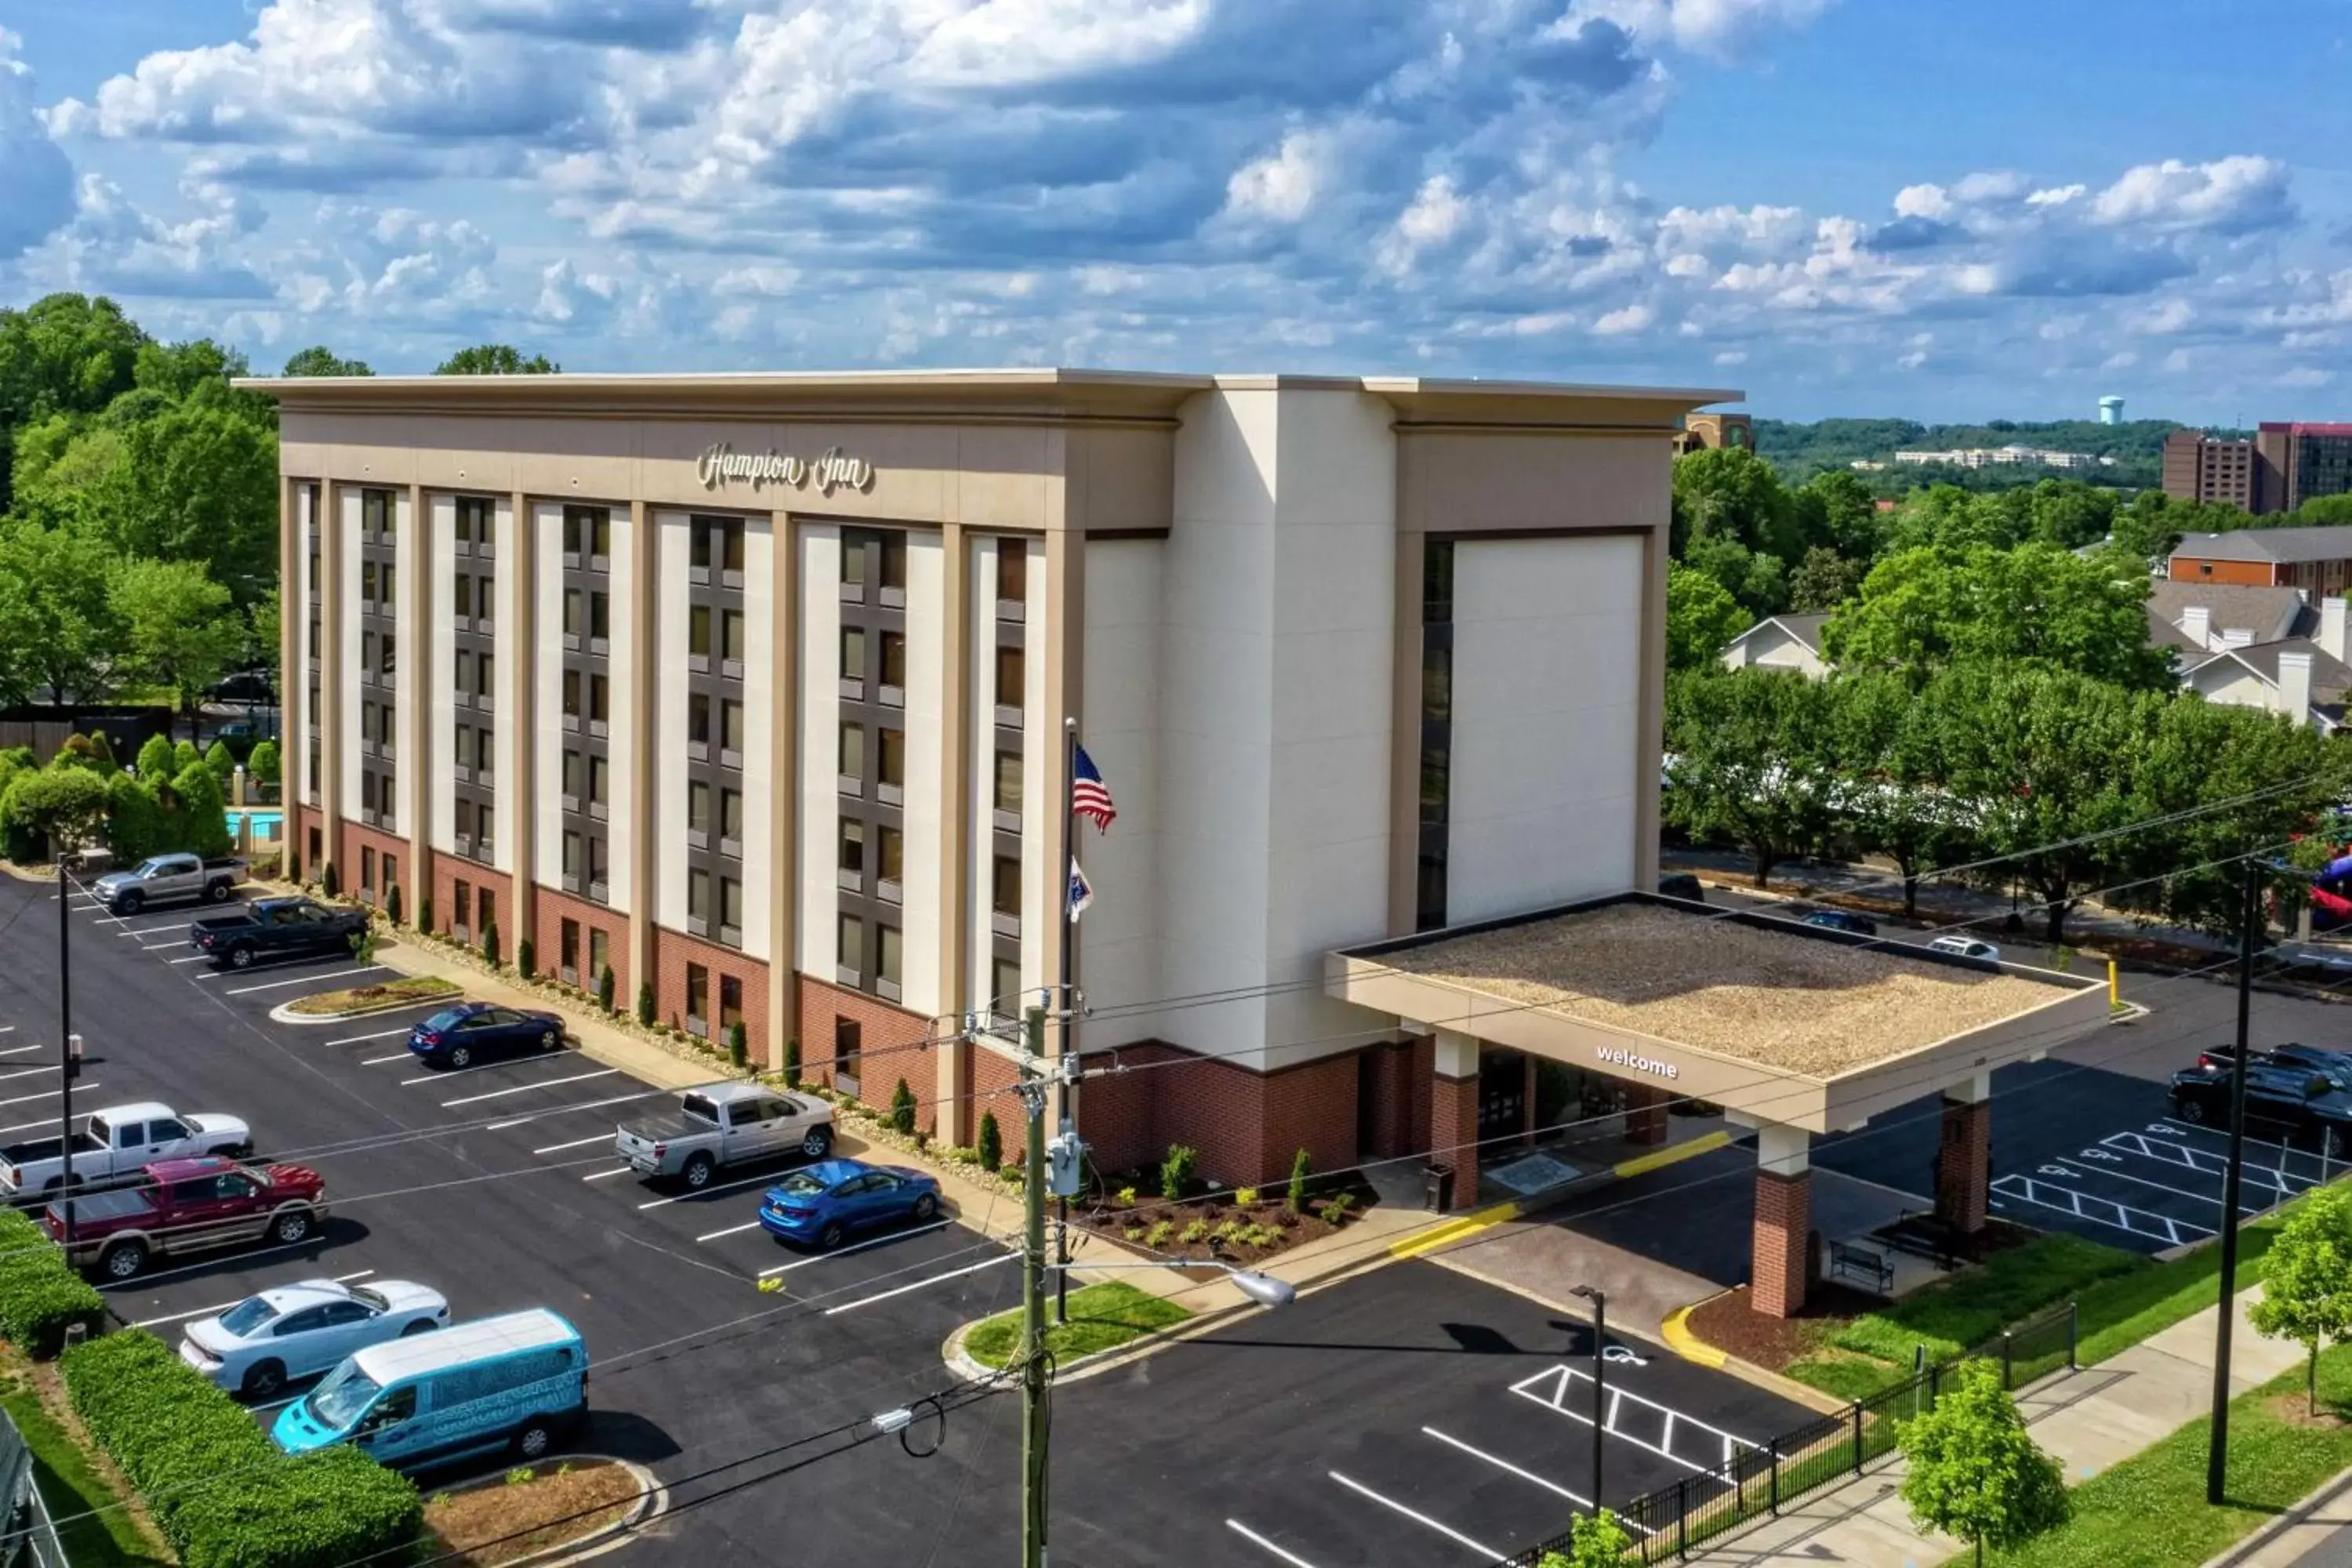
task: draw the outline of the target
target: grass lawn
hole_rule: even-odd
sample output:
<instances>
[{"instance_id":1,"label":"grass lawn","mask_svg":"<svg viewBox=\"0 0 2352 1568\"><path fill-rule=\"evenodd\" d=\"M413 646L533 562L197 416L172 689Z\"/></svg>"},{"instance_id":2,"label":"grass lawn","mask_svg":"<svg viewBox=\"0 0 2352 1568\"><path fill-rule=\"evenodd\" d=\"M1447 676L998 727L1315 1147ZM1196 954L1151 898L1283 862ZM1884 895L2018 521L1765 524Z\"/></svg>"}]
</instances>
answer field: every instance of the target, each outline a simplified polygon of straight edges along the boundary
<instances>
[{"instance_id":1,"label":"grass lawn","mask_svg":"<svg viewBox=\"0 0 2352 1568\"><path fill-rule=\"evenodd\" d=\"M0 1376L0 1404L23 1436L33 1456L35 1479L52 1519L58 1521L60 1540L74 1568L142 1568L171 1562L163 1547L146 1537L124 1503L127 1494L115 1489L63 1427L45 1409L21 1356L10 1351L6 1373Z\"/></svg>"},{"instance_id":2,"label":"grass lawn","mask_svg":"<svg viewBox=\"0 0 2352 1568\"><path fill-rule=\"evenodd\" d=\"M290 1004L290 1012L306 1016L331 1016L406 1002L418 1002L461 994L462 987L450 980L436 976L411 976L391 982L314 994Z\"/></svg>"},{"instance_id":3,"label":"grass lawn","mask_svg":"<svg viewBox=\"0 0 2352 1568\"><path fill-rule=\"evenodd\" d=\"M2065 1525L2014 1552L1988 1553L1988 1561L2010 1568L2194 1568L2313 1491L2352 1462L2352 1345L2327 1350L2321 1357L2319 1388L2325 1425L2309 1425L2303 1420L2305 1372L2300 1367L2231 1402L2225 1503L2214 1509L2204 1500L2209 1427L2202 1417L2184 1426L2157 1445L2072 1489L2075 1516Z\"/></svg>"},{"instance_id":4,"label":"grass lawn","mask_svg":"<svg viewBox=\"0 0 2352 1568\"><path fill-rule=\"evenodd\" d=\"M1053 1302L1047 1301L1047 1344L1058 1363L1066 1363L1078 1356L1110 1349L1181 1322L1192 1315L1187 1309L1122 1282L1089 1285L1070 1294L1068 1322L1057 1325L1052 1322ZM992 1369L1003 1367L1019 1346L1023 1316L1017 1309L982 1321L967 1334L963 1348L973 1360Z\"/></svg>"}]
</instances>

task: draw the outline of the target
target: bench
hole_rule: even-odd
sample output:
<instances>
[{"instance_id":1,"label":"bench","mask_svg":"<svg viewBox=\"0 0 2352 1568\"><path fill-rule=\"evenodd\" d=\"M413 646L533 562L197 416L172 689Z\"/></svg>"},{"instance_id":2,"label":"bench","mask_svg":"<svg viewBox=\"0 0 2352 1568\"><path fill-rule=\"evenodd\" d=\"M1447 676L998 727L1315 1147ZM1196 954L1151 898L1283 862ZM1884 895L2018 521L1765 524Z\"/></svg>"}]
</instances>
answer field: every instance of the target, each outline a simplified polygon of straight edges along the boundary
<instances>
[{"instance_id":1,"label":"bench","mask_svg":"<svg viewBox=\"0 0 2352 1568\"><path fill-rule=\"evenodd\" d=\"M1832 1240L1828 1245L1828 1274L1832 1279L1843 1280L1878 1296L1892 1298L1895 1268L1882 1254Z\"/></svg>"}]
</instances>

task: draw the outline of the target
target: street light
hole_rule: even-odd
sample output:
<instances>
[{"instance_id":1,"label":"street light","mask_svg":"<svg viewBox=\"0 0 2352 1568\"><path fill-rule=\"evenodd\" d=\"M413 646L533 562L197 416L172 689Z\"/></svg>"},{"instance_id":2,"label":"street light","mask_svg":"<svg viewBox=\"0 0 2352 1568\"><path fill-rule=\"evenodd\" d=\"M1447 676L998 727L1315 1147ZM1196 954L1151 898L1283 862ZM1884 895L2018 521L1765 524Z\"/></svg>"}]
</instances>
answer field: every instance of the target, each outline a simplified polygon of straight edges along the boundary
<instances>
[{"instance_id":1,"label":"street light","mask_svg":"<svg viewBox=\"0 0 2352 1568\"><path fill-rule=\"evenodd\" d=\"M1603 1434L1605 1361L1605 1291L1590 1286L1577 1286L1570 1294L1593 1303L1592 1382L1593 1385L1591 1420L1594 1436L1591 1482L1592 1516L1597 1520L1601 1514L1603 1479Z\"/></svg>"}]
</instances>

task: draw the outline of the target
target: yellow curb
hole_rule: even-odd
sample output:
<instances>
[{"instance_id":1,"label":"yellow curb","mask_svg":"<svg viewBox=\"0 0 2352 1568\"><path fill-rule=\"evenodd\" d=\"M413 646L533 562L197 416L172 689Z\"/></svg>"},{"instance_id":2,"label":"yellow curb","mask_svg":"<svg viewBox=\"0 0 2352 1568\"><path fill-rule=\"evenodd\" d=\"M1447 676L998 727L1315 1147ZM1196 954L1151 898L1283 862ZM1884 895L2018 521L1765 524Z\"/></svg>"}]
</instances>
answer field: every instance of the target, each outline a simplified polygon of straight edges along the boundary
<instances>
[{"instance_id":1,"label":"yellow curb","mask_svg":"<svg viewBox=\"0 0 2352 1568\"><path fill-rule=\"evenodd\" d=\"M1722 1370L1728 1359L1727 1354L1703 1342L1687 1329L1686 1320L1694 1307L1686 1306L1672 1312L1662 1321L1661 1333L1667 1345L1685 1359L1713 1369Z\"/></svg>"},{"instance_id":2,"label":"yellow curb","mask_svg":"<svg viewBox=\"0 0 2352 1568\"><path fill-rule=\"evenodd\" d=\"M1731 1133L1718 1131L1652 1153L1623 1161L1612 1167L1612 1173L1619 1177L1629 1177L1668 1166L1727 1145L1731 1141Z\"/></svg>"},{"instance_id":3,"label":"yellow curb","mask_svg":"<svg viewBox=\"0 0 2352 1568\"><path fill-rule=\"evenodd\" d=\"M1409 1258L1464 1238L1484 1229L1515 1217L1522 1211L1517 1202L1507 1202L1456 1218L1390 1244L1389 1253L1394 1258Z\"/></svg>"}]
</instances>

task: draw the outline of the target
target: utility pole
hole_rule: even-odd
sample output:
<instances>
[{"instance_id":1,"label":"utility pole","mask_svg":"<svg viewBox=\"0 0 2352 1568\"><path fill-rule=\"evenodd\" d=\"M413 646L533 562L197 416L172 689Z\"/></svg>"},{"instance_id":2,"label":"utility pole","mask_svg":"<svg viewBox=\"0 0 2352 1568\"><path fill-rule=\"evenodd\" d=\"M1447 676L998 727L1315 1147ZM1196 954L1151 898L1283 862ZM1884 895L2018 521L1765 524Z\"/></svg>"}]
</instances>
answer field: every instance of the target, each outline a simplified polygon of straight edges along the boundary
<instances>
[{"instance_id":1,"label":"utility pole","mask_svg":"<svg viewBox=\"0 0 2352 1568\"><path fill-rule=\"evenodd\" d=\"M72 1086L76 1068L71 1021L69 954L70 951L69 897L71 888L66 851L60 836L52 835L52 847L57 865L59 910L59 1032L61 1185L59 1194L63 1221L63 1242L69 1255L74 1237Z\"/></svg>"},{"instance_id":2,"label":"utility pole","mask_svg":"<svg viewBox=\"0 0 2352 1568\"><path fill-rule=\"evenodd\" d=\"M2228 1434L2228 1417L2248 1064L2251 1048L2250 1020L2252 970L2260 917L2259 889L2260 859L2250 855L2244 866L2235 1043L2231 1064L2227 1157L2221 1207L2220 1289L2207 1484L2208 1503L2218 1507L2224 1499Z\"/></svg>"},{"instance_id":3,"label":"utility pole","mask_svg":"<svg viewBox=\"0 0 2352 1568\"><path fill-rule=\"evenodd\" d=\"M1047 1467L1045 1403L1047 1385L1045 1352L1044 1197L1045 1188L1044 1121L1046 1082L1038 1068L1044 1054L1045 1008L1031 1007L1025 1016L1025 1053L1018 1089L1024 1105L1024 1233L1023 1260L1024 1334L1021 1364L1023 1393L1023 1481L1022 1568L1045 1568L1046 1558Z\"/></svg>"}]
</instances>

